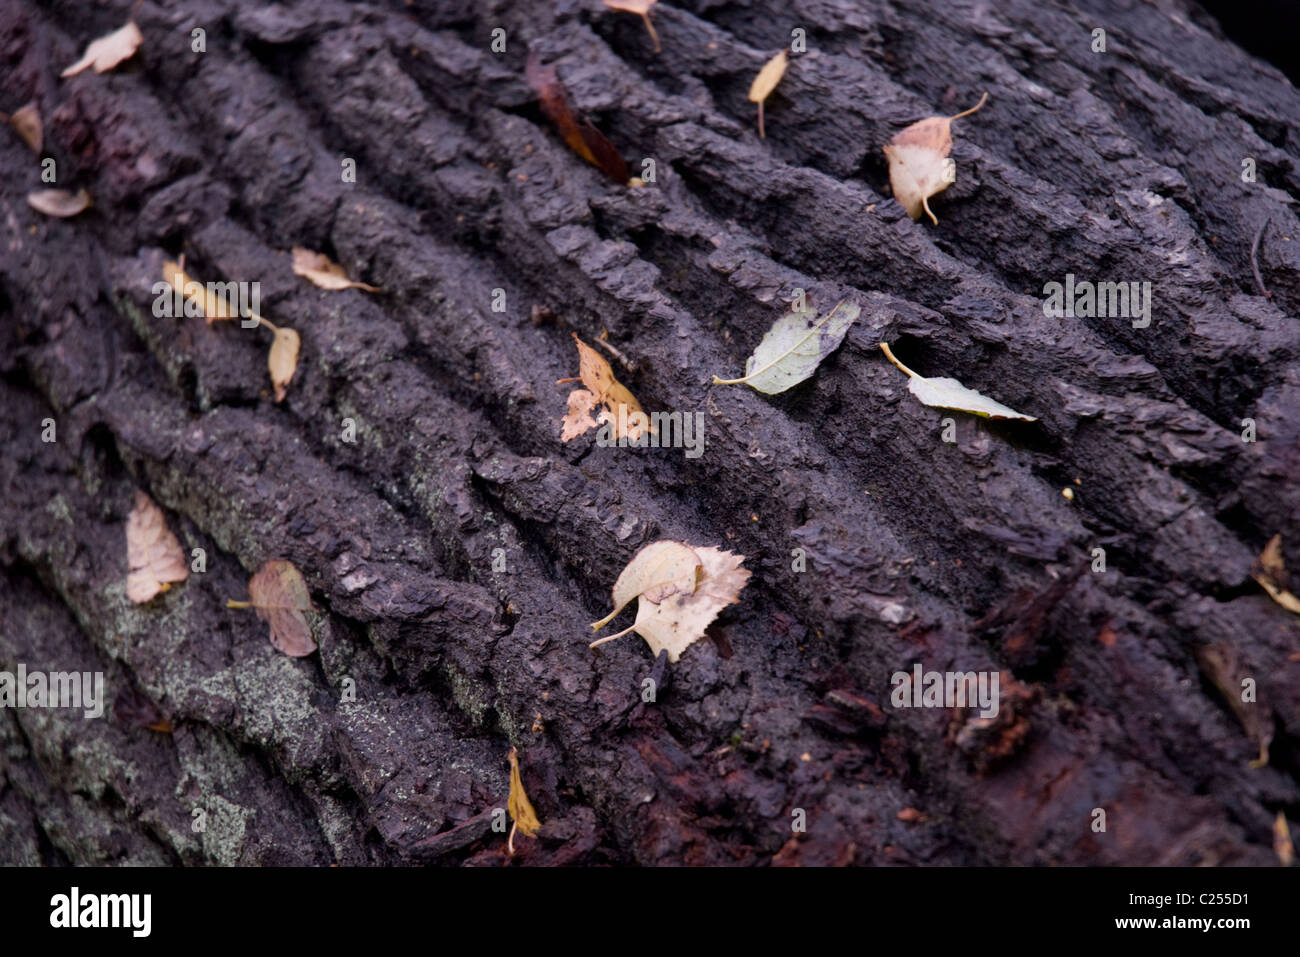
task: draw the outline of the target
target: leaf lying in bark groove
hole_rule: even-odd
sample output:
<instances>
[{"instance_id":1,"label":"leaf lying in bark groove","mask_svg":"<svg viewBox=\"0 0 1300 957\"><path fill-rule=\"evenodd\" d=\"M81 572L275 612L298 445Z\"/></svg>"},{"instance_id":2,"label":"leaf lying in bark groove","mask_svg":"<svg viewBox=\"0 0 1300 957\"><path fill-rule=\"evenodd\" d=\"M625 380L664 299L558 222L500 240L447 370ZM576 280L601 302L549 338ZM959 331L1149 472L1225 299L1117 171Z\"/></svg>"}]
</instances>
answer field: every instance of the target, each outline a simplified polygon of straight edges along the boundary
<instances>
[{"instance_id":1,"label":"leaf lying in bark groove","mask_svg":"<svg viewBox=\"0 0 1300 957\"><path fill-rule=\"evenodd\" d=\"M609 363L574 333L573 338L578 348L580 363L579 379L585 388L572 391L568 399L568 412L562 419L562 441L566 442L597 426L597 420L592 418L591 413L598 405L605 406L598 417L600 422L610 422L613 438L636 441L643 431L655 432L639 403L628 389L618 382ZM565 378L556 384L575 381Z\"/></svg>"},{"instance_id":2,"label":"leaf lying in bark groove","mask_svg":"<svg viewBox=\"0 0 1300 957\"><path fill-rule=\"evenodd\" d=\"M287 388L296 370L301 342L299 334L291 328L281 327L276 330L268 356L268 366L275 393L275 401L280 403L285 397Z\"/></svg>"},{"instance_id":3,"label":"leaf lying in bark groove","mask_svg":"<svg viewBox=\"0 0 1300 957\"><path fill-rule=\"evenodd\" d=\"M374 293L381 291L379 287L350 279L341 265L332 261L323 254L300 247L292 247L292 268L294 274L307 279L318 287L329 290L341 290L351 288L357 288Z\"/></svg>"},{"instance_id":4,"label":"leaf lying in bark groove","mask_svg":"<svg viewBox=\"0 0 1300 957\"><path fill-rule=\"evenodd\" d=\"M928 199L948 188L955 180L955 162L948 158L952 145L950 126L953 120L975 113L984 105L989 94L985 93L975 107L949 117L934 116L917 122L895 135L883 149L889 164L891 186L894 196L915 222L924 211L936 226L939 222L928 206Z\"/></svg>"},{"instance_id":5,"label":"leaf lying in bark groove","mask_svg":"<svg viewBox=\"0 0 1300 957\"><path fill-rule=\"evenodd\" d=\"M1250 673L1236 648L1224 642L1193 647L1193 655L1201 671L1221 694L1249 737L1257 741L1259 746L1259 756L1250 762L1250 767L1257 768L1267 765L1270 760L1270 748L1274 735L1274 721L1271 711L1257 701L1243 701L1242 679Z\"/></svg>"},{"instance_id":6,"label":"leaf lying in bark groove","mask_svg":"<svg viewBox=\"0 0 1300 957\"><path fill-rule=\"evenodd\" d=\"M8 117L8 121L25 143L37 154L41 154L43 143L43 126L36 103L32 102L25 105Z\"/></svg>"},{"instance_id":7,"label":"leaf lying in bark groove","mask_svg":"<svg viewBox=\"0 0 1300 957\"><path fill-rule=\"evenodd\" d=\"M553 67L541 65L535 54L530 54L526 64L526 75L530 86L538 96L541 111L555 126L566 143L574 152L606 174L611 180L621 185L628 184L629 174L626 163L613 144L587 120L576 115L571 107L566 93Z\"/></svg>"},{"instance_id":8,"label":"leaf lying in bark groove","mask_svg":"<svg viewBox=\"0 0 1300 957\"><path fill-rule=\"evenodd\" d=\"M654 50L657 54L662 51L659 38L652 24L649 14L657 0L603 0L605 6L612 10L635 13L641 16L654 45Z\"/></svg>"},{"instance_id":9,"label":"leaf lying in bark groove","mask_svg":"<svg viewBox=\"0 0 1300 957\"><path fill-rule=\"evenodd\" d=\"M1284 812L1279 811L1276 816L1273 829L1273 846L1281 866L1290 868L1295 858L1295 851L1286 817Z\"/></svg>"},{"instance_id":10,"label":"leaf lying in bark groove","mask_svg":"<svg viewBox=\"0 0 1300 957\"><path fill-rule=\"evenodd\" d=\"M313 610L309 590L304 578L291 562L280 559L271 559L264 563L249 581L249 602L227 600L227 608L254 608L258 618L270 624L270 641L276 649L291 657L303 657L315 651L317 647L307 616Z\"/></svg>"},{"instance_id":11,"label":"leaf lying in bark groove","mask_svg":"<svg viewBox=\"0 0 1300 957\"><path fill-rule=\"evenodd\" d=\"M998 420L1010 420L1037 421L1036 417L1022 414L963 385L956 379L943 377L929 378L923 377L903 365L895 356L887 343L881 342L880 347L891 363L909 376L908 390L920 401L928 406L968 412L983 417Z\"/></svg>"},{"instance_id":12,"label":"leaf lying in bark groove","mask_svg":"<svg viewBox=\"0 0 1300 957\"><path fill-rule=\"evenodd\" d=\"M620 603L619 586L626 585L623 594L641 582L648 586L638 594L638 611L635 623L627 629L591 643L592 648L635 631L648 642L656 658L661 650L667 652L669 661L676 663L685 649L703 636L707 628L723 608L739 601L739 595L752 573L740 566L746 557L711 547L690 546L685 543L666 541L652 544L638 553L615 585L616 614L627 602ZM681 548L692 551L700 564L693 567ZM613 619L611 615L591 627L600 628ZM623 579L634 566L640 566L628 582ZM641 559L652 548L656 549L649 559ZM656 546L674 546L661 549Z\"/></svg>"},{"instance_id":13,"label":"leaf lying in bark groove","mask_svg":"<svg viewBox=\"0 0 1300 957\"><path fill-rule=\"evenodd\" d=\"M1282 555L1280 534L1276 534L1268 542L1252 570L1252 577L1278 605L1290 612L1300 614L1300 599L1288 590L1289 582Z\"/></svg>"},{"instance_id":14,"label":"leaf lying in bark groove","mask_svg":"<svg viewBox=\"0 0 1300 957\"><path fill-rule=\"evenodd\" d=\"M92 205L90 194L83 188L74 194L64 189L48 189L27 193L27 202L32 208L46 215L59 218L68 218L79 214Z\"/></svg>"},{"instance_id":15,"label":"leaf lying in bark groove","mask_svg":"<svg viewBox=\"0 0 1300 957\"><path fill-rule=\"evenodd\" d=\"M514 854L514 835L516 830L529 837L535 837L541 825L522 785L516 747L512 747L508 755L510 767L510 789L508 799L508 811L513 823L507 845L508 853Z\"/></svg>"},{"instance_id":16,"label":"leaf lying in bark groove","mask_svg":"<svg viewBox=\"0 0 1300 957\"><path fill-rule=\"evenodd\" d=\"M168 261L163 264L163 278L186 300L199 308L208 324L218 320L242 318L234 297L219 296L211 289L186 274L182 264ZM277 326L259 315L250 311L246 317L271 331L274 337L268 352L268 368L277 404L284 399L289 385L295 373L300 352L301 336L291 328Z\"/></svg>"},{"instance_id":17,"label":"leaf lying in bark groove","mask_svg":"<svg viewBox=\"0 0 1300 957\"><path fill-rule=\"evenodd\" d=\"M815 311L810 309L788 313L772 326L746 363L746 375L742 378L726 380L714 375L712 381L715 385L746 384L764 394L779 394L810 377L825 358L839 346L860 311L858 305L842 301L822 319L817 320Z\"/></svg>"},{"instance_id":18,"label":"leaf lying in bark groove","mask_svg":"<svg viewBox=\"0 0 1300 957\"><path fill-rule=\"evenodd\" d=\"M64 70L60 76L65 78L77 74L92 66L96 73L105 73L132 56L143 42L143 36L133 19L124 26L90 43L81 59Z\"/></svg>"},{"instance_id":19,"label":"leaf lying in bark groove","mask_svg":"<svg viewBox=\"0 0 1300 957\"><path fill-rule=\"evenodd\" d=\"M236 319L240 317L233 301L216 295L204 285L186 274L182 265L168 260L163 266L163 278L183 297L202 309L202 314L208 324L220 320ZM250 318L261 318L254 315Z\"/></svg>"},{"instance_id":20,"label":"leaf lying in bark groove","mask_svg":"<svg viewBox=\"0 0 1300 957\"><path fill-rule=\"evenodd\" d=\"M127 520L126 536L129 572L126 584L126 596L134 603L141 604L170 589L171 584L186 581L189 572L183 551L177 539L167 526L164 513L145 492L137 490L133 508Z\"/></svg>"},{"instance_id":21,"label":"leaf lying in bark groove","mask_svg":"<svg viewBox=\"0 0 1300 957\"><path fill-rule=\"evenodd\" d=\"M767 61L753 80L748 96L749 100L758 105L758 129L760 138L765 138L764 117L764 101L774 90L786 72L788 61L788 49L784 49Z\"/></svg>"}]
</instances>

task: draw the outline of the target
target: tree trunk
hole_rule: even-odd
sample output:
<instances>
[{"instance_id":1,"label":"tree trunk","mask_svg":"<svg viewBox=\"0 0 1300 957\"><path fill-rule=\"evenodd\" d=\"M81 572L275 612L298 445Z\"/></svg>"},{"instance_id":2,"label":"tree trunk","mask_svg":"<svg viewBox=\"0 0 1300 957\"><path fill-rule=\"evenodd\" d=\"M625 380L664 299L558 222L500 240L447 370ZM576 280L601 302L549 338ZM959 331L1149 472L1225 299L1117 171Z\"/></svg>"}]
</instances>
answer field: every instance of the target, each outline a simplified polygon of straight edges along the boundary
<instances>
[{"instance_id":1,"label":"tree trunk","mask_svg":"<svg viewBox=\"0 0 1300 957\"><path fill-rule=\"evenodd\" d=\"M660 54L639 17L590 2L144 2L139 53L110 72L58 77L91 40L123 25L128 5L0 0L0 109L37 102L60 188L90 190L94 207L71 220L42 217L23 198L42 187L40 159L8 130L0 138L6 242L0 252L0 474L0 669L103 672L109 705L99 721L67 709L0 709L0 861L6 863L1271 864L1275 816L1300 812L1300 623L1251 580L1252 563L1273 534L1300 569L1300 243L1290 196L1300 185L1300 96L1283 76L1229 44L1206 14L1183 2L1083 4L674 0L652 10ZM591 651L589 623L609 611L611 584L640 546L664 538L735 550L754 574L739 599L674 665L656 660L635 634ZM612 448L558 434L578 356L570 332L617 349L614 372L647 409L703 414L706 448ZM819 312L847 297L863 310L843 344L807 382L775 397L727 384L800 288ZM196 280L261 282L261 314L302 334L301 359L283 402L269 387L266 329L155 314L153 286L180 253ZM987 106L954 124L956 184L929 203L940 223L912 222L892 198L882 146L909 122L968 109L987 90ZM127 600L125 524L137 488L160 504L187 554L203 548L207 568L144 606ZM288 558L305 574L317 611L318 656L286 658L252 611L226 608L268 558ZM643 188L613 184L566 146L524 78L528 54L554 66L572 104L615 144ZM923 671L998 674L999 710L898 706L894 675ZM1045 284L1150 283L1150 320L1045 316ZM1038 420L1002 423L920 404L879 343L923 376L950 376ZM543 828L508 857L501 822L513 745ZM290 272L291 246L323 251L382 292L321 290ZM766 107L761 141L749 82L798 27L807 38Z\"/></svg>"}]
</instances>

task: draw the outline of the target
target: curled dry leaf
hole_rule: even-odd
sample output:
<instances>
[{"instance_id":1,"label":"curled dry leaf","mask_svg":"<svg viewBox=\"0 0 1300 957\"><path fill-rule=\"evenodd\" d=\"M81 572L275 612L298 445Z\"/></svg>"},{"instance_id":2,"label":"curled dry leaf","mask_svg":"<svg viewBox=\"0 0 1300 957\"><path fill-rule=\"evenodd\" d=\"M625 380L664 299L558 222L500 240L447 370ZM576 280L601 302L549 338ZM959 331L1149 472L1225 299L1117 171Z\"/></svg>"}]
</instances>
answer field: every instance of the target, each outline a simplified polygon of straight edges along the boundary
<instances>
[{"instance_id":1,"label":"curled dry leaf","mask_svg":"<svg viewBox=\"0 0 1300 957\"><path fill-rule=\"evenodd\" d=\"M271 378L275 392L275 402L281 402L286 395L287 387L295 373L300 349L300 336L295 330L285 327L280 327L275 330L274 338L269 351L268 364Z\"/></svg>"},{"instance_id":2,"label":"curled dry leaf","mask_svg":"<svg viewBox=\"0 0 1300 957\"><path fill-rule=\"evenodd\" d=\"M133 19L124 26L90 43L81 59L64 70L61 76L66 78L81 72L92 66L96 73L103 73L112 69L135 53L143 41L143 36L135 23Z\"/></svg>"},{"instance_id":3,"label":"curled dry leaf","mask_svg":"<svg viewBox=\"0 0 1300 957\"><path fill-rule=\"evenodd\" d=\"M43 125L35 102L26 104L9 117L9 122L26 144L36 153L41 153L43 144Z\"/></svg>"},{"instance_id":4,"label":"curled dry leaf","mask_svg":"<svg viewBox=\"0 0 1300 957\"><path fill-rule=\"evenodd\" d=\"M1252 576L1278 605L1293 613L1300 614L1300 600L1288 590L1289 582L1282 555L1280 533L1271 538L1252 569Z\"/></svg>"},{"instance_id":5,"label":"curled dry leaf","mask_svg":"<svg viewBox=\"0 0 1300 957\"><path fill-rule=\"evenodd\" d=\"M815 311L808 309L788 313L769 330L746 363L746 375L740 379L724 380L715 375L712 384L747 384L758 391L768 394L778 394L809 378L824 359L838 347L860 311L857 305L842 301L824 317L818 320Z\"/></svg>"},{"instance_id":6,"label":"curled dry leaf","mask_svg":"<svg viewBox=\"0 0 1300 957\"><path fill-rule=\"evenodd\" d=\"M627 165L613 144L588 121L575 115L553 67L541 65L535 54L530 54L526 64L526 75L531 88L537 93L542 111L555 126L568 146L581 157L604 172L613 182L627 185L629 177Z\"/></svg>"},{"instance_id":7,"label":"curled dry leaf","mask_svg":"<svg viewBox=\"0 0 1300 957\"><path fill-rule=\"evenodd\" d=\"M273 559L265 562L249 581L250 602L228 600L228 608L253 608L260 619L270 624L270 641L276 649L291 657L303 657L318 649L307 616L313 610L309 590L303 577L293 564L286 560Z\"/></svg>"},{"instance_id":8,"label":"curled dry leaf","mask_svg":"<svg viewBox=\"0 0 1300 957\"><path fill-rule=\"evenodd\" d=\"M764 101L774 90L786 72L788 61L788 49L783 49L764 64L752 83L748 97L750 101L758 104L758 127L760 138L765 138L764 117Z\"/></svg>"},{"instance_id":9,"label":"curled dry leaf","mask_svg":"<svg viewBox=\"0 0 1300 957\"><path fill-rule=\"evenodd\" d=\"M955 180L955 164L949 157L952 145L950 126L952 121L978 111L988 99L986 92L975 107L950 117L931 117L913 124L895 135L883 149L889 164L891 188L895 197L914 221L919 220L923 211L937 225L937 219L928 206L928 199L948 188Z\"/></svg>"},{"instance_id":10,"label":"curled dry leaf","mask_svg":"<svg viewBox=\"0 0 1300 957\"><path fill-rule=\"evenodd\" d=\"M219 296L203 284L188 276L177 262L168 261L163 264L163 280L171 285L181 296L196 308L192 314L187 308L187 315L203 316L208 324L218 320L224 320L240 318L234 297ZM257 318L261 322L260 317L253 315L249 318Z\"/></svg>"},{"instance_id":11,"label":"curled dry leaf","mask_svg":"<svg viewBox=\"0 0 1300 957\"><path fill-rule=\"evenodd\" d=\"M985 418L1036 421L1035 417L1022 414L963 385L956 379L943 377L929 378L923 377L903 365L894 355L888 344L881 342L880 347L891 363L909 376L908 390L924 404L934 407L965 411Z\"/></svg>"},{"instance_id":12,"label":"curled dry leaf","mask_svg":"<svg viewBox=\"0 0 1300 957\"><path fill-rule=\"evenodd\" d=\"M659 602L676 592L693 593L696 586L698 573L702 566L700 558L692 547L681 542L662 540L643 547L620 574L612 589L613 609L608 616L592 624L592 630L599 630L615 618L629 602L643 594L650 596L650 601Z\"/></svg>"},{"instance_id":13,"label":"curled dry leaf","mask_svg":"<svg viewBox=\"0 0 1300 957\"><path fill-rule=\"evenodd\" d=\"M292 268L295 275L305 278L319 287L329 290L340 290L350 288L357 288L372 292L380 292L379 287L349 279L343 267L339 264L335 263L323 254L295 246L292 251Z\"/></svg>"},{"instance_id":14,"label":"curled dry leaf","mask_svg":"<svg viewBox=\"0 0 1300 957\"><path fill-rule=\"evenodd\" d=\"M77 215L92 205L91 195L83 188L74 194L64 189L46 189L27 194L27 203L39 212L52 217L67 218Z\"/></svg>"},{"instance_id":15,"label":"curled dry leaf","mask_svg":"<svg viewBox=\"0 0 1300 957\"><path fill-rule=\"evenodd\" d=\"M660 41L651 21L649 12L658 0L603 0L605 6L610 9L619 11L635 13L641 16L653 43L655 53L661 52Z\"/></svg>"},{"instance_id":16,"label":"curled dry leaf","mask_svg":"<svg viewBox=\"0 0 1300 957\"><path fill-rule=\"evenodd\" d=\"M189 572L184 553L177 539L167 526L163 512L145 492L136 491L133 508L126 523L126 538L129 571L126 584L126 596L135 604L145 603L171 588L171 584L186 581Z\"/></svg>"},{"instance_id":17,"label":"curled dry leaf","mask_svg":"<svg viewBox=\"0 0 1300 957\"><path fill-rule=\"evenodd\" d=\"M670 661L676 663L686 648L703 636L707 628L725 606L739 602L739 595L752 573L740 566L745 557L711 547L701 547L669 542L692 550L700 563L689 578L684 574L677 581L663 580L662 575L672 571L685 572L688 564L683 558L669 556L666 562L658 565L660 573L647 576L661 579L639 594L637 619L634 624L623 631L591 643L591 648L635 631L647 641L656 657L665 650ZM599 627L608 622L608 618L592 626ZM688 588L693 579L694 589Z\"/></svg>"},{"instance_id":18,"label":"curled dry leaf","mask_svg":"<svg viewBox=\"0 0 1300 957\"><path fill-rule=\"evenodd\" d=\"M513 746L508 755L510 767L510 789L508 799L508 812L512 820L513 824L508 840L508 853L514 854L513 838L516 830L529 837L535 837L540 827L540 823L523 787L520 775L517 749Z\"/></svg>"},{"instance_id":19,"label":"curled dry leaf","mask_svg":"<svg viewBox=\"0 0 1300 957\"><path fill-rule=\"evenodd\" d=\"M581 340L576 334L572 336L579 350L580 370L579 378L585 388L573 391L568 398L569 411L562 420L562 440L566 442L596 426L600 422L609 422L614 438L636 441L644 431L654 432L641 406L629 390L616 380L610 365L601 355ZM593 419L591 413L598 406L604 406L597 419ZM574 381L567 378L556 384Z\"/></svg>"}]
</instances>

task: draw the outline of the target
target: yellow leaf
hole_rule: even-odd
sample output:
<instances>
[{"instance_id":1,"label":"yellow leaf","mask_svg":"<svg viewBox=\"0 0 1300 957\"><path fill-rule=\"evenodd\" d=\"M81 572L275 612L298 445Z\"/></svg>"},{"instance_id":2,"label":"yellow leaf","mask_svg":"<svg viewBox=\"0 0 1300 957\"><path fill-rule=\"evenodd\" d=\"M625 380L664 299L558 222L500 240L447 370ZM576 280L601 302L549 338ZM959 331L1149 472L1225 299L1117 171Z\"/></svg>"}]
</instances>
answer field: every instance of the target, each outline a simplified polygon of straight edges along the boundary
<instances>
[{"instance_id":1,"label":"yellow leaf","mask_svg":"<svg viewBox=\"0 0 1300 957\"><path fill-rule=\"evenodd\" d=\"M136 604L148 602L157 595L169 589L171 584L186 581L189 572L183 551L177 539L167 526L163 512L146 493L137 490L133 508L127 520L126 535L129 571L126 586L127 597Z\"/></svg>"},{"instance_id":2,"label":"yellow leaf","mask_svg":"<svg viewBox=\"0 0 1300 957\"><path fill-rule=\"evenodd\" d=\"M758 123L760 138L765 138L763 104L779 83L787 69L788 61L788 50L783 49L763 66L752 83L749 93L749 100L758 104Z\"/></svg>"},{"instance_id":3,"label":"yellow leaf","mask_svg":"<svg viewBox=\"0 0 1300 957\"><path fill-rule=\"evenodd\" d=\"M1293 863L1295 856L1295 849L1291 838L1288 824L1284 813L1279 810L1274 823L1273 841L1275 852L1282 866L1289 867Z\"/></svg>"},{"instance_id":4,"label":"yellow leaf","mask_svg":"<svg viewBox=\"0 0 1300 957\"><path fill-rule=\"evenodd\" d=\"M897 133L883 149L889 163L891 187L895 197L915 222L925 212L937 226L937 219L928 206L928 199L948 188L955 180L955 163L948 158L952 144L950 127L952 121L978 111L988 99L986 92L975 107L950 117L931 117L917 122Z\"/></svg>"},{"instance_id":5,"label":"yellow leaf","mask_svg":"<svg viewBox=\"0 0 1300 957\"><path fill-rule=\"evenodd\" d=\"M200 308L207 323L211 324L213 321L240 318L234 301L234 297L223 297L208 289L208 287L188 276L179 264L167 260L163 267L163 279L170 284L185 298ZM260 317L253 315L248 318L257 318L261 322Z\"/></svg>"},{"instance_id":6,"label":"yellow leaf","mask_svg":"<svg viewBox=\"0 0 1300 957\"><path fill-rule=\"evenodd\" d=\"M268 365L275 392L275 401L279 402L284 399L288 385L295 374L300 348L300 336L295 330L285 327L278 327L268 354Z\"/></svg>"},{"instance_id":7,"label":"yellow leaf","mask_svg":"<svg viewBox=\"0 0 1300 957\"><path fill-rule=\"evenodd\" d=\"M340 290L350 288L358 288L371 292L380 292L379 287L349 279L343 267L339 264L332 262L326 255L295 246L292 251L293 262L292 267L294 274L305 278L320 287L329 290Z\"/></svg>"},{"instance_id":8,"label":"yellow leaf","mask_svg":"<svg viewBox=\"0 0 1300 957\"><path fill-rule=\"evenodd\" d=\"M96 73L103 73L113 68L134 54L143 41L143 36L133 20L122 27L96 40L89 44L82 58L62 72L61 76L66 78L93 66Z\"/></svg>"},{"instance_id":9,"label":"yellow leaf","mask_svg":"<svg viewBox=\"0 0 1300 957\"><path fill-rule=\"evenodd\" d=\"M516 747L512 747L508 755L510 767L510 788L508 800L508 812L514 824L508 840L508 852L514 854L513 839L515 829L530 837L535 837L540 827L540 823L522 785Z\"/></svg>"}]
</instances>

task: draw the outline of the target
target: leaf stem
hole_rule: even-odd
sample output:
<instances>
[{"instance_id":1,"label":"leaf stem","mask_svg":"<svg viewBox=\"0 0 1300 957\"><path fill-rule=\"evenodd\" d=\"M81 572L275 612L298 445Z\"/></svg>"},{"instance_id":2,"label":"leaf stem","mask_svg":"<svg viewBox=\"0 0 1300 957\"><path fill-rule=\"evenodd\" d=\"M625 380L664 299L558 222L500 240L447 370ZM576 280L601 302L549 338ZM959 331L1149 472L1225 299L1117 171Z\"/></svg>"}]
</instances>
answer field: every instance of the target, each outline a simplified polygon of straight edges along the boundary
<instances>
[{"instance_id":1,"label":"leaf stem","mask_svg":"<svg viewBox=\"0 0 1300 957\"><path fill-rule=\"evenodd\" d=\"M879 346L891 363L906 374L911 378L923 378L903 364L894 355L888 343L882 341Z\"/></svg>"},{"instance_id":2,"label":"leaf stem","mask_svg":"<svg viewBox=\"0 0 1300 957\"><path fill-rule=\"evenodd\" d=\"M615 634L597 640L589 644L589 648L594 648L598 646L615 640L627 634L635 629L635 624Z\"/></svg>"},{"instance_id":3,"label":"leaf stem","mask_svg":"<svg viewBox=\"0 0 1300 957\"><path fill-rule=\"evenodd\" d=\"M948 118L950 121L970 115L980 110L987 100L988 95L987 90L982 96L979 102L974 107L959 113Z\"/></svg>"},{"instance_id":4,"label":"leaf stem","mask_svg":"<svg viewBox=\"0 0 1300 957\"><path fill-rule=\"evenodd\" d=\"M226 605L227 609L245 609L254 607L251 601L237 601L232 599L228 599Z\"/></svg>"}]
</instances>

